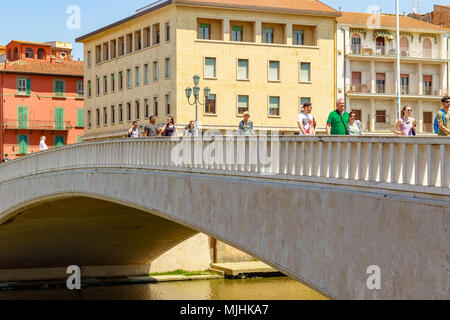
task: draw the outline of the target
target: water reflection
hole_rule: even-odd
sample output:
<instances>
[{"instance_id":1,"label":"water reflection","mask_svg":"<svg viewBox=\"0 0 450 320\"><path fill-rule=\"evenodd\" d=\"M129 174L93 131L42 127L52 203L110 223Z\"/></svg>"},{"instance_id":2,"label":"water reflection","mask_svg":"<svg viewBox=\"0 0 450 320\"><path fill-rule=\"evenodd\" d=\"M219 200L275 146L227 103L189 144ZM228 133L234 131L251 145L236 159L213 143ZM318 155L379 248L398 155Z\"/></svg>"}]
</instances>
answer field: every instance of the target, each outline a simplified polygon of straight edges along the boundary
<instances>
[{"instance_id":1,"label":"water reflection","mask_svg":"<svg viewBox=\"0 0 450 320\"><path fill-rule=\"evenodd\" d=\"M229 280L223 279L207 281L187 281L115 286L90 287L78 292L74 292L63 289L31 290L0 291L0 300L45 300L49 299L72 300L322 300L326 298L296 281L288 278L266 278L262 279Z\"/></svg>"}]
</instances>

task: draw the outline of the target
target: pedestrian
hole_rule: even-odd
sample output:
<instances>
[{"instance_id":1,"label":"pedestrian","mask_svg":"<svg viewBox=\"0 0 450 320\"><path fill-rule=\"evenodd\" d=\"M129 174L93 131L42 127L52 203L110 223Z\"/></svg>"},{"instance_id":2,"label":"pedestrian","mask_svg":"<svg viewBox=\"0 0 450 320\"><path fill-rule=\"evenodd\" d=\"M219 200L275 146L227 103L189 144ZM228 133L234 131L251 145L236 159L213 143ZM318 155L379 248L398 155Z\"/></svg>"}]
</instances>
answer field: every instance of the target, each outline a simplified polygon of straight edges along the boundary
<instances>
[{"instance_id":1,"label":"pedestrian","mask_svg":"<svg viewBox=\"0 0 450 320\"><path fill-rule=\"evenodd\" d=\"M5 154L5 156L2 160L2 163L6 163L11 160L9 158L8 155L9 154Z\"/></svg>"},{"instance_id":2,"label":"pedestrian","mask_svg":"<svg viewBox=\"0 0 450 320\"><path fill-rule=\"evenodd\" d=\"M363 125L361 121L356 119L356 113L352 111L349 115L349 122L348 126L350 135L356 135L354 136L363 135Z\"/></svg>"},{"instance_id":3,"label":"pedestrian","mask_svg":"<svg viewBox=\"0 0 450 320\"><path fill-rule=\"evenodd\" d=\"M443 107L437 114L436 120L437 124L438 132L436 133L440 136L450 136L450 114L449 110L450 104L450 96L446 96L442 98L441 102Z\"/></svg>"},{"instance_id":4,"label":"pedestrian","mask_svg":"<svg viewBox=\"0 0 450 320\"><path fill-rule=\"evenodd\" d=\"M336 110L330 113L327 123L326 132L327 130L327 135L349 135L348 125L349 121L349 113L345 111L345 99L339 98L336 103Z\"/></svg>"},{"instance_id":5,"label":"pedestrian","mask_svg":"<svg viewBox=\"0 0 450 320\"><path fill-rule=\"evenodd\" d=\"M253 123L254 122L250 121L250 116L249 112L245 112L244 111L243 116L244 119L240 122L239 127L239 135L254 135L253 127Z\"/></svg>"},{"instance_id":6,"label":"pedestrian","mask_svg":"<svg viewBox=\"0 0 450 320\"><path fill-rule=\"evenodd\" d=\"M144 136L147 137L158 137L160 129L156 123L156 118L155 116L151 116L149 120L149 124L147 124L144 128Z\"/></svg>"},{"instance_id":7,"label":"pedestrian","mask_svg":"<svg viewBox=\"0 0 450 320\"><path fill-rule=\"evenodd\" d=\"M398 121L394 129L394 133L397 135L402 136L415 136L416 134L416 120L412 117L411 116L412 112L412 108L410 107L405 106L402 110L401 117Z\"/></svg>"},{"instance_id":8,"label":"pedestrian","mask_svg":"<svg viewBox=\"0 0 450 320\"><path fill-rule=\"evenodd\" d=\"M44 136L43 135L40 139L40 143L39 145L40 151L48 150L48 145L47 147L45 140L46 142L46 137Z\"/></svg>"},{"instance_id":9,"label":"pedestrian","mask_svg":"<svg viewBox=\"0 0 450 320\"><path fill-rule=\"evenodd\" d=\"M189 125L186 127L184 135L186 137L194 137L198 136L198 134L197 130L195 126L195 121L190 121Z\"/></svg>"},{"instance_id":10,"label":"pedestrian","mask_svg":"<svg viewBox=\"0 0 450 320\"><path fill-rule=\"evenodd\" d=\"M134 120L132 128L129 130L128 131L128 137L131 138L139 138L140 136L140 132L138 126L138 122Z\"/></svg>"},{"instance_id":11,"label":"pedestrian","mask_svg":"<svg viewBox=\"0 0 450 320\"><path fill-rule=\"evenodd\" d=\"M315 135L314 120L314 118L311 113L312 109L312 105L310 102L306 102L303 106L303 110L298 116L298 125L300 130L300 134L301 136L306 135Z\"/></svg>"},{"instance_id":12,"label":"pedestrian","mask_svg":"<svg viewBox=\"0 0 450 320\"><path fill-rule=\"evenodd\" d=\"M174 119L172 116L168 116L166 125L164 126L161 132L162 136L169 137L176 137L177 135L177 130L175 124Z\"/></svg>"}]
</instances>

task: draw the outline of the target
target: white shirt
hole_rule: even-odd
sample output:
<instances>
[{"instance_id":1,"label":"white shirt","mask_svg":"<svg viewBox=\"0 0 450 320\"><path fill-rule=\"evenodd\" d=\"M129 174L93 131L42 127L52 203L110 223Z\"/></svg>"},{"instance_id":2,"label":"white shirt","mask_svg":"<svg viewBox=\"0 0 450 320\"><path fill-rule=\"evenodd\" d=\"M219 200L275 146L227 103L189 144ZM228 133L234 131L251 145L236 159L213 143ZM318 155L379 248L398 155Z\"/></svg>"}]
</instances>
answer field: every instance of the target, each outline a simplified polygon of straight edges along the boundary
<instances>
[{"instance_id":1,"label":"white shirt","mask_svg":"<svg viewBox=\"0 0 450 320\"><path fill-rule=\"evenodd\" d=\"M48 150L48 146L46 144L44 140L41 140L39 145L40 151L47 150Z\"/></svg>"},{"instance_id":2,"label":"white shirt","mask_svg":"<svg viewBox=\"0 0 450 320\"><path fill-rule=\"evenodd\" d=\"M312 135L313 119L313 118L312 114L304 114L303 112L298 115L298 121L302 126L305 131L308 135ZM300 135L303 135L303 133L300 129Z\"/></svg>"}]
</instances>

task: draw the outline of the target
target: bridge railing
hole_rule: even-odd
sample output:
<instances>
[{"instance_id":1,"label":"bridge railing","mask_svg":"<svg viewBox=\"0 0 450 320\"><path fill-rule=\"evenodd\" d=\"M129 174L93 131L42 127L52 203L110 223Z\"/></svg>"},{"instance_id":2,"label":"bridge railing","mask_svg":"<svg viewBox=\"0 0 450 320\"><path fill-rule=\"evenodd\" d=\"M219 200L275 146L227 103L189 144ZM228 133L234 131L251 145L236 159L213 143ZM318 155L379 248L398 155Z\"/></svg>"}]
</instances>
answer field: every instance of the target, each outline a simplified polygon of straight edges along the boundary
<instances>
[{"instance_id":1,"label":"bridge railing","mask_svg":"<svg viewBox=\"0 0 450 320\"><path fill-rule=\"evenodd\" d=\"M5 182L9 179L42 173L83 168L144 168L233 175L240 175L314 182L411 190L409 191L440 193L450 195L450 160L445 161L450 154L450 139L437 137L420 137L410 138L382 136L348 137L317 136L313 137L281 137L275 136L253 137L220 136L207 138L137 139L130 139L90 142L67 146L30 155L0 166L0 183Z\"/></svg>"}]
</instances>

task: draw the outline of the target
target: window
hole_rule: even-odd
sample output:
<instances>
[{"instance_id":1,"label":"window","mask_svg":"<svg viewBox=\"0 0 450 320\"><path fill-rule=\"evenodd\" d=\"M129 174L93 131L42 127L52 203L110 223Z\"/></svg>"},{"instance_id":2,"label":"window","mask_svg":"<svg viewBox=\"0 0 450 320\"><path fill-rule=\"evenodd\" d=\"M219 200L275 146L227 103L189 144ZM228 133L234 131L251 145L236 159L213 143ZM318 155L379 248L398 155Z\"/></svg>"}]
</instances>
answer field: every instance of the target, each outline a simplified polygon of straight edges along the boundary
<instances>
[{"instance_id":1,"label":"window","mask_svg":"<svg viewBox=\"0 0 450 320\"><path fill-rule=\"evenodd\" d=\"M126 53L128 54L132 52L133 50L133 34L131 33L126 35Z\"/></svg>"},{"instance_id":2,"label":"window","mask_svg":"<svg viewBox=\"0 0 450 320\"><path fill-rule=\"evenodd\" d=\"M385 93L385 73L376 73L376 93Z\"/></svg>"},{"instance_id":3,"label":"window","mask_svg":"<svg viewBox=\"0 0 450 320\"><path fill-rule=\"evenodd\" d=\"M269 71L268 80L271 81L279 81L280 79L280 71L279 69L280 65L279 61L269 61Z\"/></svg>"},{"instance_id":4,"label":"window","mask_svg":"<svg viewBox=\"0 0 450 320\"><path fill-rule=\"evenodd\" d=\"M159 72L158 61L154 61L153 64L153 81L158 81L159 79Z\"/></svg>"},{"instance_id":5,"label":"window","mask_svg":"<svg viewBox=\"0 0 450 320\"><path fill-rule=\"evenodd\" d=\"M359 34L358 33L354 33L351 40L351 52L354 54L361 54L361 39Z\"/></svg>"},{"instance_id":6,"label":"window","mask_svg":"<svg viewBox=\"0 0 450 320\"><path fill-rule=\"evenodd\" d=\"M140 103L139 101L135 101L135 120L140 120Z\"/></svg>"},{"instance_id":7,"label":"window","mask_svg":"<svg viewBox=\"0 0 450 320\"><path fill-rule=\"evenodd\" d=\"M45 60L45 55L46 57L45 50L43 48L39 48L37 51L37 59L41 60Z\"/></svg>"},{"instance_id":8,"label":"window","mask_svg":"<svg viewBox=\"0 0 450 320\"><path fill-rule=\"evenodd\" d=\"M149 82L149 69L148 64L145 64L144 67L144 84L148 84Z\"/></svg>"},{"instance_id":9,"label":"window","mask_svg":"<svg viewBox=\"0 0 450 320\"><path fill-rule=\"evenodd\" d=\"M131 103L127 103L126 107L127 117L127 121L131 121Z\"/></svg>"},{"instance_id":10,"label":"window","mask_svg":"<svg viewBox=\"0 0 450 320\"><path fill-rule=\"evenodd\" d=\"M426 58L432 58L432 42L429 38L425 38L423 41L423 57Z\"/></svg>"},{"instance_id":11,"label":"window","mask_svg":"<svg viewBox=\"0 0 450 320\"><path fill-rule=\"evenodd\" d=\"M294 30L293 35L293 44L296 45L304 45L304 31L302 30Z\"/></svg>"},{"instance_id":12,"label":"window","mask_svg":"<svg viewBox=\"0 0 450 320\"><path fill-rule=\"evenodd\" d=\"M311 82L311 63L302 62L301 64L300 62L300 81L303 82Z\"/></svg>"},{"instance_id":13,"label":"window","mask_svg":"<svg viewBox=\"0 0 450 320\"><path fill-rule=\"evenodd\" d=\"M150 116L149 103L149 99L144 99L144 113L145 119L148 119Z\"/></svg>"},{"instance_id":14,"label":"window","mask_svg":"<svg viewBox=\"0 0 450 320\"><path fill-rule=\"evenodd\" d=\"M121 104L119 104L118 111L118 119L119 123L123 123L123 105Z\"/></svg>"},{"instance_id":15,"label":"window","mask_svg":"<svg viewBox=\"0 0 450 320\"><path fill-rule=\"evenodd\" d=\"M238 63L237 78L239 80L248 80L249 76L249 61L246 59L238 59Z\"/></svg>"},{"instance_id":16,"label":"window","mask_svg":"<svg viewBox=\"0 0 450 320\"><path fill-rule=\"evenodd\" d=\"M153 104L154 116L158 116L158 97L154 97L153 100Z\"/></svg>"},{"instance_id":17,"label":"window","mask_svg":"<svg viewBox=\"0 0 450 320\"><path fill-rule=\"evenodd\" d=\"M28 147L29 143L28 140L28 136L26 135L19 135L18 138L19 154L27 154L28 152Z\"/></svg>"},{"instance_id":18,"label":"window","mask_svg":"<svg viewBox=\"0 0 450 320\"><path fill-rule=\"evenodd\" d=\"M90 109L87 113L88 119L88 128L91 128L92 127L91 118L91 113Z\"/></svg>"},{"instance_id":19,"label":"window","mask_svg":"<svg viewBox=\"0 0 450 320\"><path fill-rule=\"evenodd\" d=\"M208 78L212 79L216 78L216 58L207 58L209 57L205 58L204 73L204 78Z\"/></svg>"},{"instance_id":20,"label":"window","mask_svg":"<svg viewBox=\"0 0 450 320\"><path fill-rule=\"evenodd\" d=\"M376 123L386 123L386 112L385 110L381 111L377 110L376 113Z\"/></svg>"},{"instance_id":21,"label":"window","mask_svg":"<svg viewBox=\"0 0 450 320\"><path fill-rule=\"evenodd\" d=\"M170 64L170 58L166 58L165 61L165 78L168 79L169 79L171 75Z\"/></svg>"},{"instance_id":22,"label":"window","mask_svg":"<svg viewBox=\"0 0 450 320\"><path fill-rule=\"evenodd\" d=\"M28 47L28 48L25 49L25 57L28 58L34 58L34 53L33 49Z\"/></svg>"},{"instance_id":23,"label":"window","mask_svg":"<svg viewBox=\"0 0 450 320\"><path fill-rule=\"evenodd\" d=\"M273 97L269 97L269 115L272 116L280 116L280 97L275 97L271 96Z\"/></svg>"},{"instance_id":24,"label":"window","mask_svg":"<svg viewBox=\"0 0 450 320\"><path fill-rule=\"evenodd\" d=\"M61 147L65 145L65 141L64 136L54 136L54 144L56 148L57 148Z\"/></svg>"},{"instance_id":25,"label":"window","mask_svg":"<svg viewBox=\"0 0 450 320\"><path fill-rule=\"evenodd\" d=\"M18 124L17 124L19 129L27 129L28 127L28 107L24 106L19 106L17 110L18 114Z\"/></svg>"},{"instance_id":26,"label":"window","mask_svg":"<svg viewBox=\"0 0 450 320\"><path fill-rule=\"evenodd\" d=\"M110 41L110 59L112 59L116 58L117 54L117 42L115 39Z\"/></svg>"},{"instance_id":27,"label":"window","mask_svg":"<svg viewBox=\"0 0 450 320\"><path fill-rule=\"evenodd\" d=\"M54 80L54 95L57 97L64 97L65 95L65 80Z\"/></svg>"},{"instance_id":28,"label":"window","mask_svg":"<svg viewBox=\"0 0 450 320\"><path fill-rule=\"evenodd\" d=\"M65 128L64 120L65 118L65 112L64 108L55 108L54 111L54 128L57 130L64 130Z\"/></svg>"},{"instance_id":29,"label":"window","mask_svg":"<svg viewBox=\"0 0 450 320\"><path fill-rule=\"evenodd\" d=\"M118 47L119 52L118 54L119 56L123 56L125 53L125 47L124 38L123 36L118 39L118 45L119 49Z\"/></svg>"},{"instance_id":30,"label":"window","mask_svg":"<svg viewBox=\"0 0 450 320\"><path fill-rule=\"evenodd\" d=\"M18 58L18 48L14 48L14 59L17 60Z\"/></svg>"},{"instance_id":31,"label":"window","mask_svg":"<svg viewBox=\"0 0 450 320\"><path fill-rule=\"evenodd\" d=\"M360 92L361 92L361 83L362 73L360 72L352 72L352 87L351 91Z\"/></svg>"},{"instance_id":32,"label":"window","mask_svg":"<svg viewBox=\"0 0 450 320\"><path fill-rule=\"evenodd\" d=\"M311 103L311 98L309 97L300 97L300 113L303 109L303 107L305 103Z\"/></svg>"},{"instance_id":33,"label":"window","mask_svg":"<svg viewBox=\"0 0 450 320\"><path fill-rule=\"evenodd\" d=\"M76 85L77 95L79 97L83 97L84 95L84 81L76 81Z\"/></svg>"},{"instance_id":34,"label":"window","mask_svg":"<svg viewBox=\"0 0 450 320\"><path fill-rule=\"evenodd\" d=\"M107 107L104 107L103 110L103 124L106 125L108 124L107 109Z\"/></svg>"},{"instance_id":35,"label":"window","mask_svg":"<svg viewBox=\"0 0 450 320\"><path fill-rule=\"evenodd\" d=\"M109 43L104 43L103 46L103 61L105 61L109 60Z\"/></svg>"},{"instance_id":36,"label":"window","mask_svg":"<svg viewBox=\"0 0 450 320\"><path fill-rule=\"evenodd\" d=\"M96 109L96 123L97 127L100 126L100 109Z\"/></svg>"},{"instance_id":37,"label":"window","mask_svg":"<svg viewBox=\"0 0 450 320\"><path fill-rule=\"evenodd\" d=\"M239 42L243 41L243 27L241 26L233 26L232 29L232 41L239 41Z\"/></svg>"},{"instance_id":38,"label":"window","mask_svg":"<svg viewBox=\"0 0 450 320\"><path fill-rule=\"evenodd\" d=\"M111 124L115 124L115 106L113 106L115 105L111 106L110 112L111 116Z\"/></svg>"},{"instance_id":39,"label":"window","mask_svg":"<svg viewBox=\"0 0 450 320\"><path fill-rule=\"evenodd\" d=\"M91 97L92 95L91 89L92 91L91 84L91 80L88 80L88 97Z\"/></svg>"},{"instance_id":40,"label":"window","mask_svg":"<svg viewBox=\"0 0 450 320\"><path fill-rule=\"evenodd\" d=\"M271 28L264 28L263 31L263 43L272 43L274 42L273 35L273 29Z\"/></svg>"},{"instance_id":41,"label":"window","mask_svg":"<svg viewBox=\"0 0 450 320\"><path fill-rule=\"evenodd\" d=\"M20 77L16 79L17 95L30 95L31 93L31 80L27 78Z\"/></svg>"},{"instance_id":42,"label":"window","mask_svg":"<svg viewBox=\"0 0 450 320\"><path fill-rule=\"evenodd\" d=\"M131 70L129 69L127 69L127 88L131 88L132 86L131 74Z\"/></svg>"},{"instance_id":43,"label":"window","mask_svg":"<svg viewBox=\"0 0 450 320\"><path fill-rule=\"evenodd\" d=\"M101 61L101 45L97 45L99 46L96 46L95 50L96 60L96 64L100 63Z\"/></svg>"},{"instance_id":44,"label":"window","mask_svg":"<svg viewBox=\"0 0 450 320\"><path fill-rule=\"evenodd\" d=\"M239 95L238 98L238 115L242 115L244 112L249 111L249 96L247 95Z\"/></svg>"},{"instance_id":45,"label":"window","mask_svg":"<svg viewBox=\"0 0 450 320\"><path fill-rule=\"evenodd\" d=\"M401 93L404 94L409 94L409 75L407 74L401 74Z\"/></svg>"},{"instance_id":46,"label":"window","mask_svg":"<svg viewBox=\"0 0 450 320\"><path fill-rule=\"evenodd\" d=\"M423 90L425 95L432 95L432 75L423 75Z\"/></svg>"},{"instance_id":47,"label":"window","mask_svg":"<svg viewBox=\"0 0 450 320\"><path fill-rule=\"evenodd\" d=\"M205 114L216 114L216 94L210 94L207 100L206 99L205 108Z\"/></svg>"},{"instance_id":48,"label":"window","mask_svg":"<svg viewBox=\"0 0 450 320\"><path fill-rule=\"evenodd\" d=\"M107 76L103 76L103 88L104 90L103 91L105 95L108 91L108 89Z\"/></svg>"},{"instance_id":49,"label":"window","mask_svg":"<svg viewBox=\"0 0 450 320\"><path fill-rule=\"evenodd\" d=\"M97 76L96 78L96 92L97 96L100 95L100 80Z\"/></svg>"},{"instance_id":50,"label":"window","mask_svg":"<svg viewBox=\"0 0 450 320\"><path fill-rule=\"evenodd\" d=\"M170 41L170 23L166 23L165 25L166 35L166 42Z\"/></svg>"},{"instance_id":51,"label":"window","mask_svg":"<svg viewBox=\"0 0 450 320\"><path fill-rule=\"evenodd\" d=\"M140 29L138 32L137 30L134 34L135 41L134 48L135 52L137 50L141 50L142 48L142 33Z\"/></svg>"},{"instance_id":52,"label":"window","mask_svg":"<svg viewBox=\"0 0 450 320\"><path fill-rule=\"evenodd\" d=\"M140 85L140 67L138 66L136 67L135 68L135 85L138 86Z\"/></svg>"},{"instance_id":53,"label":"window","mask_svg":"<svg viewBox=\"0 0 450 320\"><path fill-rule=\"evenodd\" d=\"M77 143L83 143L83 139L82 136L77 136Z\"/></svg>"},{"instance_id":54,"label":"window","mask_svg":"<svg viewBox=\"0 0 450 320\"><path fill-rule=\"evenodd\" d=\"M166 105L166 114L169 115L171 114L171 104L170 95L166 95L165 97Z\"/></svg>"},{"instance_id":55,"label":"window","mask_svg":"<svg viewBox=\"0 0 450 320\"><path fill-rule=\"evenodd\" d=\"M157 23L152 26L152 30L153 36L152 35L153 41L153 45L157 45L160 44L160 25L161 24Z\"/></svg>"},{"instance_id":56,"label":"window","mask_svg":"<svg viewBox=\"0 0 450 320\"><path fill-rule=\"evenodd\" d=\"M144 31L143 38L144 44L144 48L150 47L151 45L151 31L150 27L147 27L142 30Z\"/></svg>"},{"instance_id":57,"label":"window","mask_svg":"<svg viewBox=\"0 0 450 320\"><path fill-rule=\"evenodd\" d=\"M118 82L119 80L118 87L119 85L119 90L122 90L123 88L123 73L121 70L119 73L119 77Z\"/></svg>"},{"instance_id":58,"label":"window","mask_svg":"<svg viewBox=\"0 0 450 320\"><path fill-rule=\"evenodd\" d=\"M409 52L409 42L407 38L406 37L402 37L400 40L400 51L402 56L407 56L409 55L408 50Z\"/></svg>"},{"instance_id":59,"label":"window","mask_svg":"<svg viewBox=\"0 0 450 320\"><path fill-rule=\"evenodd\" d=\"M111 74L111 92L114 92L115 90L115 74Z\"/></svg>"},{"instance_id":60,"label":"window","mask_svg":"<svg viewBox=\"0 0 450 320\"><path fill-rule=\"evenodd\" d=\"M211 29L211 24L200 24L199 33L199 39L211 40L211 35L210 33Z\"/></svg>"},{"instance_id":61,"label":"window","mask_svg":"<svg viewBox=\"0 0 450 320\"><path fill-rule=\"evenodd\" d=\"M84 127L84 109L82 108L78 108L77 111L77 127Z\"/></svg>"}]
</instances>

